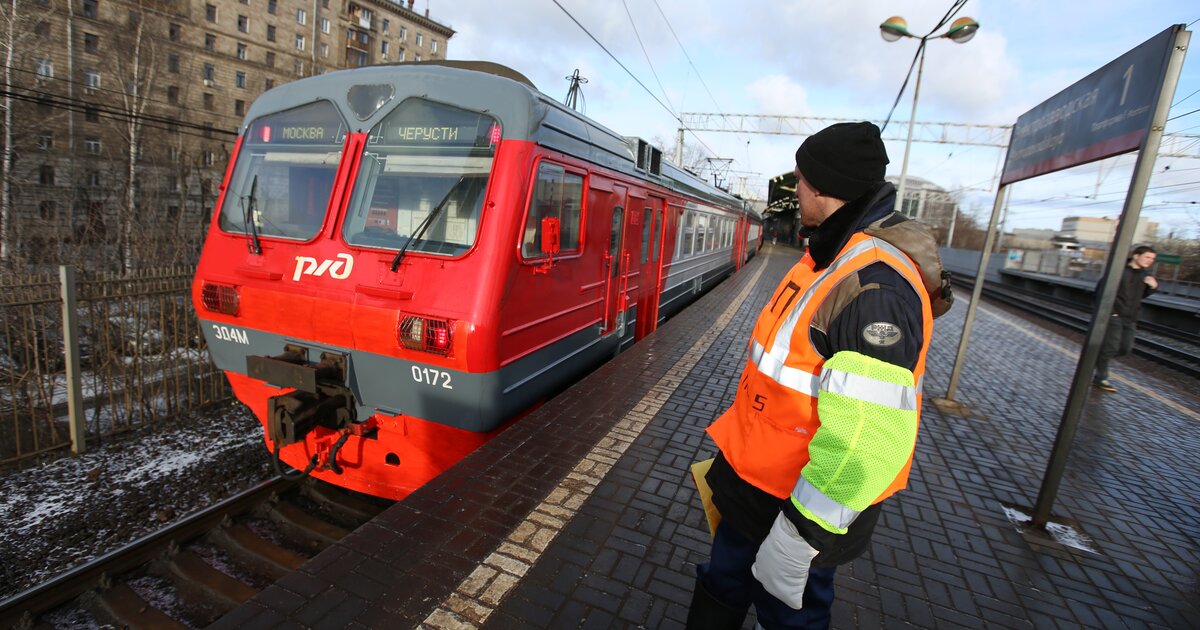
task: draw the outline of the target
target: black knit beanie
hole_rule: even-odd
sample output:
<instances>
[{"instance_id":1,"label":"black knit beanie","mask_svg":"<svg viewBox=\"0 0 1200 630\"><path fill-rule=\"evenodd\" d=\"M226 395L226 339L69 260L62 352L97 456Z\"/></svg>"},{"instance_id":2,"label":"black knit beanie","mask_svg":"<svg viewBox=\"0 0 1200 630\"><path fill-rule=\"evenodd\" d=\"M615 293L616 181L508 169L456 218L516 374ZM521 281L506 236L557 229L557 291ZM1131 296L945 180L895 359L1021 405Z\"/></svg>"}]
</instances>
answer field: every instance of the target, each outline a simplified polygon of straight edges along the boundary
<instances>
[{"instance_id":1,"label":"black knit beanie","mask_svg":"<svg viewBox=\"0 0 1200 630\"><path fill-rule=\"evenodd\" d=\"M797 167L802 175L815 189L823 194L847 201L855 199L868 191L884 179L887 165L889 161L878 127L870 122L850 122L831 125L806 139L798 149L795 156Z\"/></svg>"}]
</instances>

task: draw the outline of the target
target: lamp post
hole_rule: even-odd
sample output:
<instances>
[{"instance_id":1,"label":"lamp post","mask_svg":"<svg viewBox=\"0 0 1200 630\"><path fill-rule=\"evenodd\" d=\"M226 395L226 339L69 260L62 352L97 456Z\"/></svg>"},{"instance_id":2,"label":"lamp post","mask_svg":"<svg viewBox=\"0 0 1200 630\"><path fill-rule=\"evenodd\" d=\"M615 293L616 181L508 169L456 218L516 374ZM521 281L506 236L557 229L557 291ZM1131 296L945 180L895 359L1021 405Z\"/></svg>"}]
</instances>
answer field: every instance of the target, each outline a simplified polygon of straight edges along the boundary
<instances>
[{"instance_id":1,"label":"lamp post","mask_svg":"<svg viewBox=\"0 0 1200 630\"><path fill-rule=\"evenodd\" d=\"M952 23L947 31L938 35L928 34L924 36L916 36L908 31L906 20L899 16L893 16L884 21L879 27L882 38L886 41L893 42L907 37L919 40L918 65L911 112L895 207L896 212L900 212L903 208L907 170L915 120L925 53L925 44L928 39L948 38L956 43L965 43L973 38L980 24L970 17L959 18Z\"/></svg>"}]
</instances>

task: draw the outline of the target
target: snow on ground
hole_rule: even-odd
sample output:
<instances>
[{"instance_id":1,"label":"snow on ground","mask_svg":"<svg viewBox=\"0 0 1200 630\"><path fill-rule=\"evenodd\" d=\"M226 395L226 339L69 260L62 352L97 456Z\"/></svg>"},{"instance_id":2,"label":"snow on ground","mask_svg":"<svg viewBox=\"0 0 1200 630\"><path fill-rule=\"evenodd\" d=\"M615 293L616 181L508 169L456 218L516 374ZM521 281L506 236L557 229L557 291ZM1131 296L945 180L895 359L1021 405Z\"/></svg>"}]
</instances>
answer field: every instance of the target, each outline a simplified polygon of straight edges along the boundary
<instances>
[{"instance_id":1,"label":"snow on ground","mask_svg":"<svg viewBox=\"0 0 1200 630\"><path fill-rule=\"evenodd\" d=\"M251 486L271 476L269 455L263 443L261 426L245 406L231 402L160 423L153 428L111 438L100 444L89 443L90 451L78 457L67 456L25 469L0 471L0 599L16 594L80 563L113 550L176 519Z\"/></svg>"}]
</instances>

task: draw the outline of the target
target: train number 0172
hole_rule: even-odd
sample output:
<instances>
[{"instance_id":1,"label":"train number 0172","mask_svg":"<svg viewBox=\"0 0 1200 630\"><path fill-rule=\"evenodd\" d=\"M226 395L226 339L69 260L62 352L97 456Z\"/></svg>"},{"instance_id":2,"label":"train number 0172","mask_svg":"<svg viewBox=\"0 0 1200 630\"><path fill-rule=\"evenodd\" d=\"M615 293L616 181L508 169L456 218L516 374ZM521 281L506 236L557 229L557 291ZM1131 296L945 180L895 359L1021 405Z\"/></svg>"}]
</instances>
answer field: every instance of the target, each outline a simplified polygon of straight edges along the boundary
<instances>
[{"instance_id":1,"label":"train number 0172","mask_svg":"<svg viewBox=\"0 0 1200 630\"><path fill-rule=\"evenodd\" d=\"M446 389L453 389L451 382L451 376L448 372L417 366L412 366L411 371L413 379L418 383L426 384L434 386L439 386Z\"/></svg>"}]
</instances>

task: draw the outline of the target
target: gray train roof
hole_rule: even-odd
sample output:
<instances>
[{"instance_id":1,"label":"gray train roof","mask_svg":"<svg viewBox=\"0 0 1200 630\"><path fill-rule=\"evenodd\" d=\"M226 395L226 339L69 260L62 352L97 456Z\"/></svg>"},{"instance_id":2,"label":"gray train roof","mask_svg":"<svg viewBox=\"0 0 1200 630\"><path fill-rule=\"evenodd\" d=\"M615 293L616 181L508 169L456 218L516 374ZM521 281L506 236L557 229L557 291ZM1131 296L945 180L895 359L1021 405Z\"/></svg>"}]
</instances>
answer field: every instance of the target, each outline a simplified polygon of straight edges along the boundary
<instances>
[{"instance_id":1,"label":"gray train roof","mask_svg":"<svg viewBox=\"0 0 1200 630\"><path fill-rule=\"evenodd\" d=\"M530 141L634 176L653 181L665 187L710 203L745 206L741 200L666 162L662 161L662 175L653 175L637 169L634 152L638 140L624 138L592 120L562 105L538 91L528 79L510 68L489 62L461 61L427 61L365 67L328 73L291 82L264 92L250 107L243 122L242 134L253 120L265 115L319 100L331 100L354 132L367 132L389 113L392 107L381 107L366 119L360 119L347 102L346 96L352 86L366 84L391 85L395 91L392 104L414 96L452 104L468 109L486 112L500 119L505 138Z\"/></svg>"}]
</instances>

